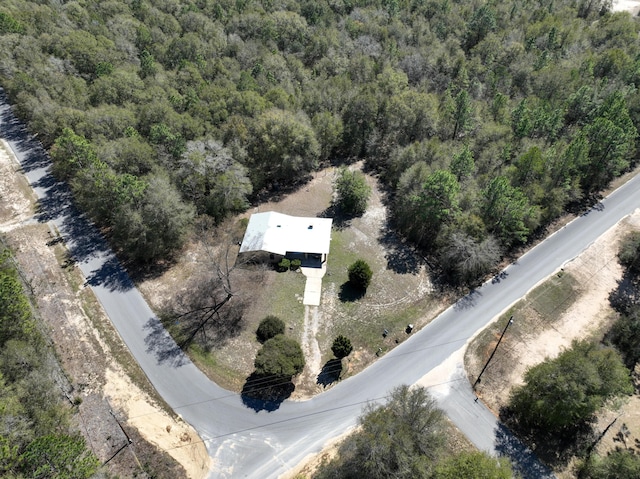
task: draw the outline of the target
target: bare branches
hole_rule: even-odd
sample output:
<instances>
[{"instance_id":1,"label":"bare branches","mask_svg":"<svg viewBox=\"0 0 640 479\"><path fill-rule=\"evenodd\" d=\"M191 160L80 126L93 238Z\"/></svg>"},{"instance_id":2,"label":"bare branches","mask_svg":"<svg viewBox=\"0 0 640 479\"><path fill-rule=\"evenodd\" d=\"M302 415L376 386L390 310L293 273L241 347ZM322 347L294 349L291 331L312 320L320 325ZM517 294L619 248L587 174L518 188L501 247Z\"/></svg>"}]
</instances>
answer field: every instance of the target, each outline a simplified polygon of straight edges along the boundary
<instances>
[{"instance_id":1,"label":"bare branches","mask_svg":"<svg viewBox=\"0 0 640 479\"><path fill-rule=\"evenodd\" d=\"M177 342L183 349L188 348L195 340L206 349L220 346L228 339L238 334L242 328L245 303L235 289L234 280L234 271L236 267L237 245L232 229L229 225L213 230L203 223L200 237L204 239L202 258L197 269L193 272L182 290L178 292L167 307L163 316L165 324L171 332Z\"/></svg>"}]
</instances>

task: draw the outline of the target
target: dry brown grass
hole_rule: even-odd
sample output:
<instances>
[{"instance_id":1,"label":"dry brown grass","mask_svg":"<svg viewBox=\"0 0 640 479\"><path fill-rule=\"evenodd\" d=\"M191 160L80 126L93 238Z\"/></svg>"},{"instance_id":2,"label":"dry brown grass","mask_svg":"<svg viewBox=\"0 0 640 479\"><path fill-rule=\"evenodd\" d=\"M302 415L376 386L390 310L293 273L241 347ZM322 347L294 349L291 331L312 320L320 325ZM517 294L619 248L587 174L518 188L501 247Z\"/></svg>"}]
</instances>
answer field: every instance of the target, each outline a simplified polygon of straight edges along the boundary
<instances>
[{"instance_id":1,"label":"dry brown grass","mask_svg":"<svg viewBox=\"0 0 640 479\"><path fill-rule=\"evenodd\" d=\"M306 350L320 350L321 361L308 361L309 366L297 380L294 397L305 397L323 390L316 380L322 366L333 357L329 347L337 334L344 334L352 340L355 350L348 360L343 376L358 373L375 359L378 348L387 351L406 338L405 327L410 322L419 327L427 323L442 307L434 300L428 270L421 257L388 230L387 211L382 193L375 178L367 176L372 192L369 208L362 217L343 222L336 220L326 274L323 280L322 302L318 309L306 314L302 302L305 280L303 275L295 272L277 273L273 270L254 267L241 267L232 272L234 289L247 303L241 332L215 348L208 354L196 349L194 357L202 369L223 386L238 391L253 368L253 359L259 345L255 339L255 331L260 320L271 313L282 318L287 326L287 334L301 341ZM223 247L225 233L213 239L210 233L197 235L177 263L160 277L143 281L138 285L155 309L162 309L184 285L186 278L198 274L211 256L210 251ZM253 208L243 215L232 219L223 227L234 230L253 213L273 210L296 216L325 216L331 206L335 168L328 168L315 174L308 184L289 194ZM374 271L372 284L364 297L354 297L346 286L347 268L356 258L364 258ZM305 338L318 344L305 344L304 328L312 333ZM382 338L383 329L389 330L389 336ZM316 318L315 324L305 324L305 316L308 322Z\"/></svg>"}]
</instances>

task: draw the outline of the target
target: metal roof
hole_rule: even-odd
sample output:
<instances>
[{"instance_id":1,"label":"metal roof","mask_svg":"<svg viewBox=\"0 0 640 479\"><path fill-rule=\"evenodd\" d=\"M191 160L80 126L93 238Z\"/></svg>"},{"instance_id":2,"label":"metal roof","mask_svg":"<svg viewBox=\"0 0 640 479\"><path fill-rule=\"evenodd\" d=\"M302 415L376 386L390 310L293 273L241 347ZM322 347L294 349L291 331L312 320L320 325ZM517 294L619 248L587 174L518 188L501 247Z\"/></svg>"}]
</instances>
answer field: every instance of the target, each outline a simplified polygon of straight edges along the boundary
<instances>
[{"instance_id":1,"label":"metal roof","mask_svg":"<svg viewBox=\"0 0 640 479\"><path fill-rule=\"evenodd\" d=\"M240 253L252 251L264 251L281 255L294 253L328 254L330 246L332 219L328 218L302 217L291 216L271 211L271 212L258 213L251 215L240 249Z\"/></svg>"}]
</instances>

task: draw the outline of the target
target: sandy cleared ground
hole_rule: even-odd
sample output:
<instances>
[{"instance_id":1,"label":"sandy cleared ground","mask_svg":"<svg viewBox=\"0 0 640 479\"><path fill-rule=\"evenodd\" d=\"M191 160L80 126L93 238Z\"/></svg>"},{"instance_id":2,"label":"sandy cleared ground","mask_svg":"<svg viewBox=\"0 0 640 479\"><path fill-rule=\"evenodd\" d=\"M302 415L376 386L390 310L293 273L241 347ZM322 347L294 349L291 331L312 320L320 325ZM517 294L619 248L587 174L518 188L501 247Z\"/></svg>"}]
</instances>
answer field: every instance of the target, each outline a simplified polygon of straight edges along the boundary
<instances>
[{"instance_id":1,"label":"sandy cleared ground","mask_svg":"<svg viewBox=\"0 0 640 479\"><path fill-rule=\"evenodd\" d=\"M637 15L640 10L640 0L613 0L613 6L612 11L628 11L633 15Z\"/></svg>"},{"instance_id":2,"label":"sandy cleared ground","mask_svg":"<svg viewBox=\"0 0 640 479\"><path fill-rule=\"evenodd\" d=\"M545 319L534 316L515 320L541 324L519 341L513 341L511 336L506 335L490 366L483 375L483 380L478 388L478 392L487 405L496 413L505 405L512 386L523 383L523 375L528 368L543 361L546 357L555 357L564 349L571 345L572 340L594 336L600 340L602 332L616 315L609 305L609 293L616 288L617 282L622 276L622 270L617 260L619 241L632 228L640 227L640 213L636 212L633 216L625 220L604 235L579 256L565 266L564 272L577 280L577 297L566 298L572 303L564 313L545 324ZM467 369L472 373L478 371L483 365L467 357Z\"/></svg>"}]
</instances>

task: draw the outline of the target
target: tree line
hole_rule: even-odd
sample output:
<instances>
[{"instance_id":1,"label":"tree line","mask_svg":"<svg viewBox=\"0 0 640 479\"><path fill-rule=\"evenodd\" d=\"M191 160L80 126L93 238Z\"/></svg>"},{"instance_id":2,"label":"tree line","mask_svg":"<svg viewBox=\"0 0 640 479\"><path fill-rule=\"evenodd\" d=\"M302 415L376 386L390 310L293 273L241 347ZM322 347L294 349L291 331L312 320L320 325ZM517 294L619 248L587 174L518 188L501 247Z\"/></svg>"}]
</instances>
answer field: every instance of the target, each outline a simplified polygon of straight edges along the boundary
<instances>
[{"instance_id":1,"label":"tree line","mask_svg":"<svg viewBox=\"0 0 640 479\"><path fill-rule=\"evenodd\" d=\"M72 425L70 408L62 403L60 391L54 380L60 375L54 354L48 347L39 326L9 251L2 246L0 250L0 476L15 478L89 478L96 472L100 464L96 456L86 447L84 439Z\"/></svg>"},{"instance_id":2,"label":"tree line","mask_svg":"<svg viewBox=\"0 0 640 479\"><path fill-rule=\"evenodd\" d=\"M27 0L9 0L0 7L0 80L20 117L51 151L58 173L70 182L78 201L110 235L114 246L134 260L145 262L168 256L182 245L197 215L209 215L217 221L244 208L265 192L278 192L304 181L310 172L328 162L343 163L363 158L387 188L395 225L403 234L439 260L443 270L453 282L473 283L503 255L567 209L589 199L634 162L637 147L639 60L638 22L627 13L612 13L606 0L516 0L506 1L416 0L184 1L114 0L102 2L44 4Z\"/></svg>"}]
</instances>

